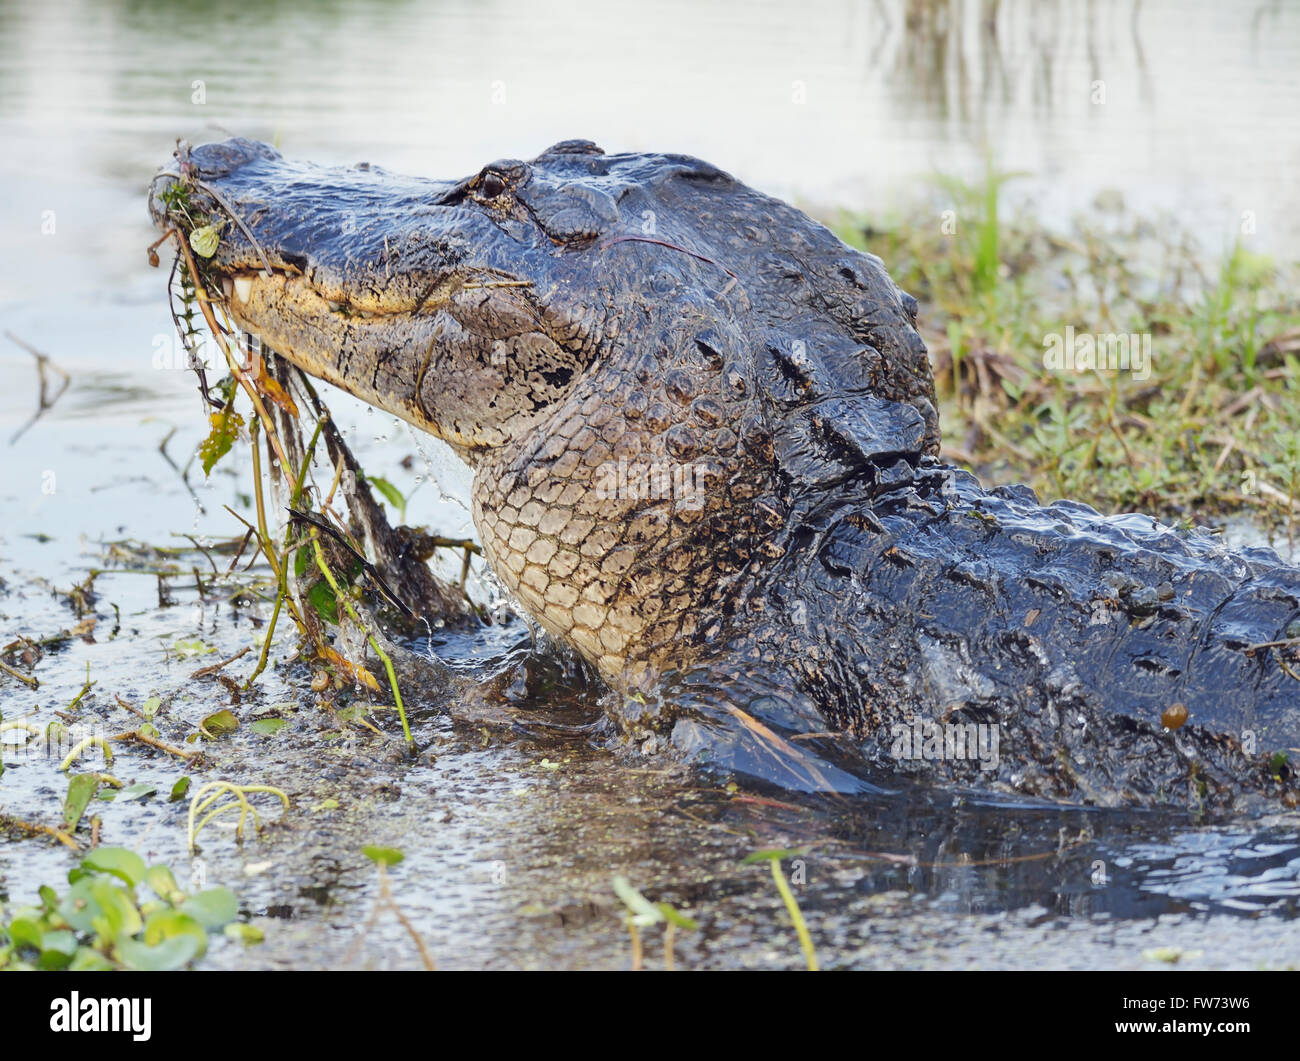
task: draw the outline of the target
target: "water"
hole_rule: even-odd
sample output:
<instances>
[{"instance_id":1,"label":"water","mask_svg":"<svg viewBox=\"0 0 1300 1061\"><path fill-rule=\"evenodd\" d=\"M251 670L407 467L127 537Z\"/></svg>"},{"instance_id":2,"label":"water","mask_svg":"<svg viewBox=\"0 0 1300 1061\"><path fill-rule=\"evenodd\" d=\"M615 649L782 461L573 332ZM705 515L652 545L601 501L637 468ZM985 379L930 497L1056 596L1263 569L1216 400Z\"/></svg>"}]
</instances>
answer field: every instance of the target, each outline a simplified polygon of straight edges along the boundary
<instances>
[{"instance_id":1,"label":"water","mask_svg":"<svg viewBox=\"0 0 1300 1061\"><path fill-rule=\"evenodd\" d=\"M327 3L198 4L5 2L0 8L0 325L48 354L73 380L58 402L11 446L7 441L33 414L37 383L32 356L0 337L0 636L44 636L78 621L61 595L101 561L107 539L184 545L183 535L229 537L246 488L233 473L181 476L158 448L183 468L204 430L191 374L176 368L162 273L147 267L143 187L179 135L196 142L235 133L276 141L290 155L449 177L574 136L614 149L698 153L759 187L813 206L900 210L936 170L977 179L987 162L1026 173L1016 199L1056 224L1113 187L1138 211L1170 210L1213 251L1242 234L1259 250L1286 252L1300 234L1300 6L1269 3L745 3L593 3ZM560 662L528 658L528 633L517 621L469 642L434 631L433 642L484 680L449 720L420 689L410 696L422 755L412 764L373 734L342 741L306 692L307 670L286 664L267 672L263 701L300 703L276 744L243 730L221 748L211 775L284 783L295 802L287 824L242 847L216 831L192 860L185 848L183 803L103 804L104 837L236 889L268 942L249 951L219 940L205 961L215 966L410 965L417 960L399 924L385 916L358 942L377 887L361 843L395 843L409 856L394 873L394 893L443 966L623 966L629 952L608 880L614 872L698 915L702 930L678 941L683 966L798 966L799 957L764 869L739 864L754 847L809 847L800 898L827 966L1142 966L1153 948L1181 948L1187 966L1281 965L1300 961L1294 819L1207 828L1162 816L996 807L925 791L881 803L755 802L688 775L616 762L594 745L600 697ZM166 608L148 575L101 575L94 643L77 638L38 665L39 691L0 683L0 712L45 723L80 691L88 662L99 684L82 703L90 716L122 729L130 723L113 698L170 697L162 729L175 740L229 699L221 686L188 678L195 667L243 648L265 608L234 609L176 578ZM414 494L410 517L454 538L469 535L464 471L442 450L337 397L330 404L368 469ZM0 894L21 901L68 870L64 849L25 840L0 843ZM65 783L49 762L21 762L0 779L5 812L56 821ZM114 767L124 781L148 780L165 793L182 771L176 761L129 752ZM215 650L201 661L176 658L174 642L198 637Z\"/></svg>"}]
</instances>

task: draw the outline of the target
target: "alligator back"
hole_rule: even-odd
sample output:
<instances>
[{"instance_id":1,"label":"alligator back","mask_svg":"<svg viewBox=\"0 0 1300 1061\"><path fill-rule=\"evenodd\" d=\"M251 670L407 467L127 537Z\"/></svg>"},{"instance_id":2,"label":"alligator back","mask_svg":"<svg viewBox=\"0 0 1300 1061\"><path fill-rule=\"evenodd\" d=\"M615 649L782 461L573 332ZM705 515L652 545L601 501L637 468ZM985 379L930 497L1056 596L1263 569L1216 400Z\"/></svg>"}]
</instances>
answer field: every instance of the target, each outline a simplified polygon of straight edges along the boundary
<instances>
[{"instance_id":1,"label":"alligator back","mask_svg":"<svg viewBox=\"0 0 1300 1061\"><path fill-rule=\"evenodd\" d=\"M928 463L901 486L836 498L808 514L790 535L785 559L765 591L752 628L710 663L720 687L734 687L738 671L758 664L786 675L776 697L748 675L744 705L760 723L790 737L830 727L848 733L861 753L896 770L1050 797L1106 804L1169 802L1223 807L1243 791L1283 788L1289 770L1276 755L1300 749L1300 678L1288 661L1300 622L1300 572L1266 549L1229 550L1207 533L1181 533L1144 516L1103 517L1087 506L1063 500L1043 507L1024 486L985 490L967 473ZM675 735L689 748L700 744L689 720ZM953 733L971 745L954 755Z\"/></svg>"}]
</instances>

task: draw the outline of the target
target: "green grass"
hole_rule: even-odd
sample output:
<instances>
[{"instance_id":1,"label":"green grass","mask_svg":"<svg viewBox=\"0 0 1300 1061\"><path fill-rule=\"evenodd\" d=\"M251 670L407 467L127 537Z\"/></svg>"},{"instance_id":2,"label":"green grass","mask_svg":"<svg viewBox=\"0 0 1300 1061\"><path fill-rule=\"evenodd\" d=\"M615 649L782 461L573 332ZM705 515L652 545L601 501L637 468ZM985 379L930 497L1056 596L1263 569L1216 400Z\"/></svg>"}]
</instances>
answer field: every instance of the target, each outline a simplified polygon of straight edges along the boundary
<instances>
[{"instance_id":1,"label":"green grass","mask_svg":"<svg viewBox=\"0 0 1300 1061\"><path fill-rule=\"evenodd\" d=\"M994 481L1026 481L1045 497L1072 497L1107 511L1139 509L1170 518L1196 519L1241 510L1289 522L1290 502L1300 497L1300 305L1295 264L1279 265L1238 242L1215 265L1173 218L1141 218L1105 202L1064 231L1049 231L1006 209L1004 191L1015 176L990 170L979 186L936 177L933 197L905 214L889 218L843 215L832 225L846 242L881 256L897 282L921 301L920 329L931 352L943 423L944 455ZM1044 339L1069 325L1078 333L1150 335L1151 374L1143 381L1127 370L1051 371L1044 366Z\"/></svg>"}]
</instances>

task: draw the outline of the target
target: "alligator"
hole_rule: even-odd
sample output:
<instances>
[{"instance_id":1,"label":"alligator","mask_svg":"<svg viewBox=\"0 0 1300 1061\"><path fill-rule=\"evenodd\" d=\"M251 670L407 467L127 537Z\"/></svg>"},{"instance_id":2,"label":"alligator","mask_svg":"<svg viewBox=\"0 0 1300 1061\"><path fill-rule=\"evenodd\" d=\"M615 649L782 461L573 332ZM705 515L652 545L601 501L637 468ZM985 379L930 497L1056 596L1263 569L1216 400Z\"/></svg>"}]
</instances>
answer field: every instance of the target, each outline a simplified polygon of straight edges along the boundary
<instances>
[{"instance_id":1,"label":"alligator","mask_svg":"<svg viewBox=\"0 0 1300 1061\"><path fill-rule=\"evenodd\" d=\"M222 229L207 263L237 324L294 365L443 440L473 469L472 513L488 563L536 623L591 664L612 690L608 710L626 747L666 752L800 790L880 791L895 779L1068 803L1192 807L1296 806L1297 784L1284 756L1300 747L1300 571L1266 548L1227 549L1217 537L1132 514L1108 517L1068 499L1044 505L1026 486L982 487L973 475L942 463L933 379L913 297L898 289L878 257L852 249L807 215L698 159L676 154L607 154L588 140L562 141L530 161L502 159L459 181L403 177L366 164L346 168L291 162L263 143L234 139L178 151L151 184L150 213L160 230L189 232L204 217ZM184 218L173 209L177 187L188 196Z\"/></svg>"}]
</instances>

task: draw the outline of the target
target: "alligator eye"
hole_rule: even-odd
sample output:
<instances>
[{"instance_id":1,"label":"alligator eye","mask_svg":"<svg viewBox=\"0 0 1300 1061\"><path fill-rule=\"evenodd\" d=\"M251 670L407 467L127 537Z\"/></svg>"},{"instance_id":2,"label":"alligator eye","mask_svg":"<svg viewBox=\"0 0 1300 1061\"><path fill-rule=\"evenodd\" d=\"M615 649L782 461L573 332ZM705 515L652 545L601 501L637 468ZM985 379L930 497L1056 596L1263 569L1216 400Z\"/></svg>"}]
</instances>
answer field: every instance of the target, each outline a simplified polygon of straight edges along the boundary
<instances>
[{"instance_id":1,"label":"alligator eye","mask_svg":"<svg viewBox=\"0 0 1300 1061\"><path fill-rule=\"evenodd\" d=\"M478 193L484 198L488 199L495 198L503 193L506 188L505 182L501 176L494 172L487 172L483 178Z\"/></svg>"}]
</instances>

